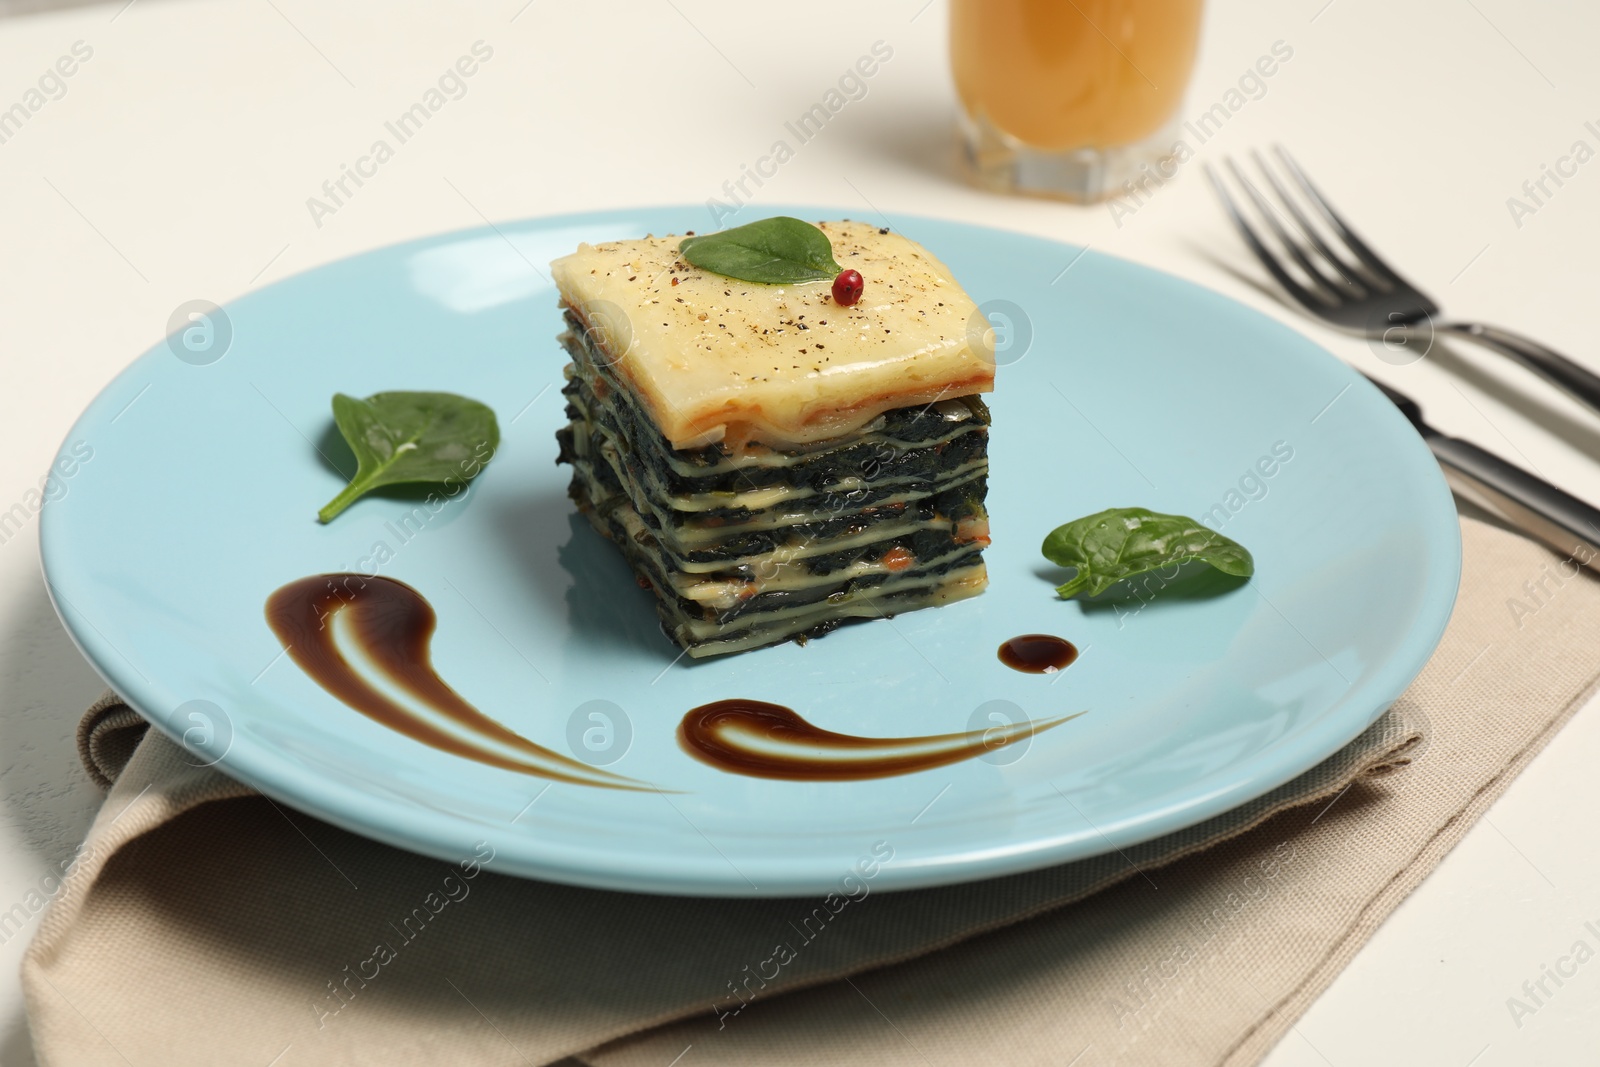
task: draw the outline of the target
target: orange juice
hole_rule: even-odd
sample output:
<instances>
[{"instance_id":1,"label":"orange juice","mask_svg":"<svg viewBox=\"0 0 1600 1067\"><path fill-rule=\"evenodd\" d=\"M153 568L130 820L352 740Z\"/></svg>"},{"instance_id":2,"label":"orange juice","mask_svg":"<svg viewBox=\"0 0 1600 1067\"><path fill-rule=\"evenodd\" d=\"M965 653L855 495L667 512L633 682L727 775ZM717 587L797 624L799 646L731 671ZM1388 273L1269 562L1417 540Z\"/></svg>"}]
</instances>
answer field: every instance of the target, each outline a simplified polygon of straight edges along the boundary
<instances>
[{"instance_id":1,"label":"orange juice","mask_svg":"<svg viewBox=\"0 0 1600 1067\"><path fill-rule=\"evenodd\" d=\"M1044 152L1113 148L1137 143L1159 132L1176 113L1189 79L1197 47L1202 0L951 0L950 46L954 82L969 120L1027 148Z\"/></svg>"}]
</instances>

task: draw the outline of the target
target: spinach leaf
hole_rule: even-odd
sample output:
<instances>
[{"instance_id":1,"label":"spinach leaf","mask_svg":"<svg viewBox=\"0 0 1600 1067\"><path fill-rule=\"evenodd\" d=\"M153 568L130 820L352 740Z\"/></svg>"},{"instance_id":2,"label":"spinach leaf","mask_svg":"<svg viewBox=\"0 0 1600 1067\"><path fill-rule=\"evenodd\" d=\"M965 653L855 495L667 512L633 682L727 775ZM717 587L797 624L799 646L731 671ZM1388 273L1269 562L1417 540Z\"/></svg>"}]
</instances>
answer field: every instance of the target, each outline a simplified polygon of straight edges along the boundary
<instances>
[{"instance_id":1,"label":"spinach leaf","mask_svg":"<svg viewBox=\"0 0 1600 1067\"><path fill-rule=\"evenodd\" d=\"M378 393L363 400L337 393L331 401L335 423L357 458L358 469L347 487L317 513L320 522L327 523L365 493L380 487L408 483L439 483L447 486L462 485L477 475L493 456L500 439L495 413L483 403L446 392L396 392Z\"/></svg>"},{"instance_id":2,"label":"spinach leaf","mask_svg":"<svg viewBox=\"0 0 1600 1067\"><path fill-rule=\"evenodd\" d=\"M1041 551L1052 563L1078 569L1075 575L1056 590L1063 599L1078 595L1097 596L1124 579L1195 559L1231 576L1248 577L1255 571L1252 556L1243 546L1187 517L1157 513L1141 508L1112 508L1059 526L1045 538Z\"/></svg>"},{"instance_id":3,"label":"spinach leaf","mask_svg":"<svg viewBox=\"0 0 1600 1067\"><path fill-rule=\"evenodd\" d=\"M835 278L842 269L833 257L831 243L827 235L817 227L794 217L778 216L711 234L686 238L680 242L679 252L690 264L716 274L747 281L769 284L785 284Z\"/></svg>"}]
</instances>

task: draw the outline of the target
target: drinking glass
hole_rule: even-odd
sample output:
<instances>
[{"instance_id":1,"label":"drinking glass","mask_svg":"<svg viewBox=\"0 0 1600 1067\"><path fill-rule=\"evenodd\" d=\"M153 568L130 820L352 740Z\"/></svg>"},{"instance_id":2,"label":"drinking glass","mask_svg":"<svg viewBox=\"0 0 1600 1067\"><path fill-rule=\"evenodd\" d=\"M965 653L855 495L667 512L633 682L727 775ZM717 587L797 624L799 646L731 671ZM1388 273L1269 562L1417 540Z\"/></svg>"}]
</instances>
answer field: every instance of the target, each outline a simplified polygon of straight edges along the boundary
<instances>
[{"instance_id":1,"label":"drinking glass","mask_svg":"<svg viewBox=\"0 0 1600 1067\"><path fill-rule=\"evenodd\" d=\"M1107 198L1173 153L1180 109L1197 50L1203 0L951 0L950 47L952 71L962 110L960 133L969 173L981 185L1003 191L1033 193L1086 203Z\"/></svg>"}]
</instances>

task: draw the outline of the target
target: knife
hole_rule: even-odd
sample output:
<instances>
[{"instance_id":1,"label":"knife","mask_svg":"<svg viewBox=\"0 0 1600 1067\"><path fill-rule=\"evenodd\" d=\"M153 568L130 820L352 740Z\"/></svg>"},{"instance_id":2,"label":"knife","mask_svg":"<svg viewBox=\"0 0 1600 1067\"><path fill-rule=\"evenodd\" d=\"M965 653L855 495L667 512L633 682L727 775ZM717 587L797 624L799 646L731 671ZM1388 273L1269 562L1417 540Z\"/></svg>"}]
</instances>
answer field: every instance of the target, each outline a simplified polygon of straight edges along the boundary
<instances>
[{"instance_id":1,"label":"knife","mask_svg":"<svg viewBox=\"0 0 1600 1067\"><path fill-rule=\"evenodd\" d=\"M1600 510L1470 442L1444 435L1424 421L1420 405L1405 394L1369 377L1372 382L1394 403L1418 431L1442 467L1448 484L1458 495L1487 510L1559 554L1581 564L1591 564L1600 554Z\"/></svg>"}]
</instances>

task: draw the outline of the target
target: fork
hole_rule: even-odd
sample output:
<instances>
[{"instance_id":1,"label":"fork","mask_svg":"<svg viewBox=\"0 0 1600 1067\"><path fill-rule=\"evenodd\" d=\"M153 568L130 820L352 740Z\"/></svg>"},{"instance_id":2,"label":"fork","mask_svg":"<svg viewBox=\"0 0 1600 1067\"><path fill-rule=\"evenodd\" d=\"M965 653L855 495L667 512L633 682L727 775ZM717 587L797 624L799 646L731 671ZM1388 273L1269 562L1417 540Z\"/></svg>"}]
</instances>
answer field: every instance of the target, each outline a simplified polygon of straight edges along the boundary
<instances>
[{"instance_id":1,"label":"fork","mask_svg":"<svg viewBox=\"0 0 1600 1067\"><path fill-rule=\"evenodd\" d=\"M1302 277L1297 278L1282 256L1273 252L1245 216L1217 172L1208 163L1204 170L1233 222L1256 257L1289 295L1310 313L1342 329L1400 345L1428 338L1428 328L1467 338L1520 363L1595 410L1600 412L1600 376L1540 343L1502 328L1468 322L1434 322L1441 309L1431 298L1378 257L1333 208L1283 147L1273 146L1281 167L1301 196L1295 197L1258 151L1251 154L1277 199L1276 206L1254 185L1232 159L1225 160L1228 169ZM1335 250L1301 204L1303 198L1343 252ZM1280 215L1287 215L1302 239L1293 236Z\"/></svg>"}]
</instances>

